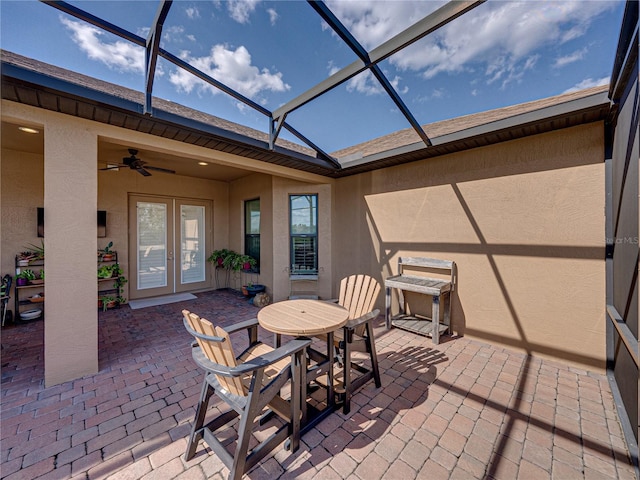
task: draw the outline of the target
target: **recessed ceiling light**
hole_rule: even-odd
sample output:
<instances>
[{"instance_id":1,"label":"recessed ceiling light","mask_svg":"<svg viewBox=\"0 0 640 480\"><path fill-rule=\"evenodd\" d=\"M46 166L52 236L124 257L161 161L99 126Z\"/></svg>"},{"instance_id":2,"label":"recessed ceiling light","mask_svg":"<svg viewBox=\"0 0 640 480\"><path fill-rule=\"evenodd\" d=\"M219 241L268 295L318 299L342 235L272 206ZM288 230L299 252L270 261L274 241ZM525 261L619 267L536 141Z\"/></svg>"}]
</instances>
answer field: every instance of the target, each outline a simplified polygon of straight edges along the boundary
<instances>
[{"instance_id":1,"label":"recessed ceiling light","mask_svg":"<svg viewBox=\"0 0 640 480\"><path fill-rule=\"evenodd\" d=\"M26 133L35 134L39 133L39 130L33 128L21 126L19 129L20 130Z\"/></svg>"},{"instance_id":2,"label":"recessed ceiling light","mask_svg":"<svg viewBox=\"0 0 640 480\"><path fill-rule=\"evenodd\" d=\"M199 164L197 165L205 166L209 164L206 162L201 161L197 163Z\"/></svg>"}]
</instances>

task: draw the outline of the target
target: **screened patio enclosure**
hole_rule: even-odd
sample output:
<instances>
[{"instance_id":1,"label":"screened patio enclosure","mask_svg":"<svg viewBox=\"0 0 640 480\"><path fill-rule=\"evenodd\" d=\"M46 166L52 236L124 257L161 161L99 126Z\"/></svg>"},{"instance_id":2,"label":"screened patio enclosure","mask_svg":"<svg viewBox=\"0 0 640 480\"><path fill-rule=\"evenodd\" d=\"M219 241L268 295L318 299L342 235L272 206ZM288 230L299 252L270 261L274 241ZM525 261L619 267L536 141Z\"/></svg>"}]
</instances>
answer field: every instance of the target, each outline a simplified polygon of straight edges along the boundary
<instances>
[{"instance_id":1,"label":"screened patio enclosure","mask_svg":"<svg viewBox=\"0 0 640 480\"><path fill-rule=\"evenodd\" d=\"M628 1L610 85L425 125L420 120L421 112L407 105L382 68L389 57L485 6L485 2L450 2L425 13L424 17L390 36L378 47L366 50L324 2L303 4L340 38L354 59L324 80L314 82L270 110L164 49L160 38L176 6L163 0L149 19L146 38L113 23L69 2L43 2L43 7L92 25L144 51L146 68L138 90L133 90L9 52L2 52L2 273L14 271L14 256L23 245L38 240L28 220L44 205L47 225L47 298L45 329L45 380L48 386L98 370L95 292L95 249L105 246L96 238L95 210L107 210L107 239L115 241L130 280L129 292L154 288L215 289L213 266L203 261L212 249L227 247L242 251L259 237L260 280L275 302L287 297L291 273L319 272L321 298L332 298L338 279L352 272L365 272L380 280L395 273L399 256L414 255L456 260L461 282L452 304L453 327L457 334L610 373L632 449L637 452L638 414L637 268L638 264L638 178L637 3ZM404 121L397 130L330 153L298 114L316 102L329 101L337 88L363 72L373 77ZM157 98L158 66L167 62L258 113L265 125L261 130ZM148 164L177 172L144 177L131 168L101 170L120 161L132 147ZM165 201L162 230L131 213L132 204L152 210ZM259 231L247 232L246 203L260 199ZM25 139L12 128L25 125L41 130L39 135ZM180 267L170 272L166 261L180 251ZM66 252L71 248L77 255L70 261Z\"/></svg>"}]
</instances>

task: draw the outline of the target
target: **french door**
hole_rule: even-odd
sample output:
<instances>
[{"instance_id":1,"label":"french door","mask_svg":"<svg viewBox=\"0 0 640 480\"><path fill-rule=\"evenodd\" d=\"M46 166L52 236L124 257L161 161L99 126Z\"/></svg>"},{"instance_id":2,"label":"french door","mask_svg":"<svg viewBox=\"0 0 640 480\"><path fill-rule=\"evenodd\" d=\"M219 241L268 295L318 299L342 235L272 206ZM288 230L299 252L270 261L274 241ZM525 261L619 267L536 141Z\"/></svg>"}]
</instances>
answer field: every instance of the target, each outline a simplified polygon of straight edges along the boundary
<instances>
[{"instance_id":1,"label":"french door","mask_svg":"<svg viewBox=\"0 0 640 480\"><path fill-rule=\"evenodd\" d=\"M132 299L149 297L206 288L210 286L210 275L206 252L210 249L210 202L198 200L153 196L129 195L129 227L130 277L129 294Z\"/></svg>"}]
</instances>

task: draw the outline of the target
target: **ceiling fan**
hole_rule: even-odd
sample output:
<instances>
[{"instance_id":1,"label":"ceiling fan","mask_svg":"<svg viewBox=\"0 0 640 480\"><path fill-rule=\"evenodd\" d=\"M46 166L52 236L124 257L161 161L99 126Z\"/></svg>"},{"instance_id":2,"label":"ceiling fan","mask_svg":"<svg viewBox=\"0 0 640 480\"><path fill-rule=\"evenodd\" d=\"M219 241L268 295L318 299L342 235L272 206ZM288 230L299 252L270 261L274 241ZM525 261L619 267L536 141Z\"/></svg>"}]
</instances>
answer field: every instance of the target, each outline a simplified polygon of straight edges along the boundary
<instances>
[{"instance_id":1,"label":"ceiling fan","mask_svg":"<svg viewBox=\"0 0 640 480\"><path fill-rule=\"evenodd\" d=\"M117 169L121 167L128 167L144 176L151 176L151 173L147 170L152 170L166 173L175 174L175 170L168 169L150 166L144 161L136 157L138 150L134 149L128 149L131 156L122 158L122 164L111 165L99 170L110 170Z\"/></svg>"}]
</instances>

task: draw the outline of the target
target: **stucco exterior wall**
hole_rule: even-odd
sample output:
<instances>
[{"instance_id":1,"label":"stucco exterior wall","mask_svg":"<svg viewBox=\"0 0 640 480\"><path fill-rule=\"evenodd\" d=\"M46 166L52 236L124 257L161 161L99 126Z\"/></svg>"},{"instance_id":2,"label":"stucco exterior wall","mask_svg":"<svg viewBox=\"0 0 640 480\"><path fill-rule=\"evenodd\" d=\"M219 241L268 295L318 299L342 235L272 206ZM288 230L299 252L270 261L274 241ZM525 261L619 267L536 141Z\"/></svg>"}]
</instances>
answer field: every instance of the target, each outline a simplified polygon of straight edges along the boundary
<instances>
[{"instance_id":1,"label":"stucco exterior wall","mask_svg":"<svg viewBox=\"0 0 640 480\"><path fill-rule=\"evenodd\" d=\"M332 254L332 235L333 185L329 180L327 184L313 184L273 177L273 249L271 254L273 258L274 285L273 290L273 301L281 301L288 297L290 290L289 274L290 258L289 243L290 239L289 216L289 195L296 194L318 194L318 200L318 291L320 298L331 298L333 285Z\"/></svg>"},{"instance_id":2,"label":"stucco exterior wall","mask_svg":"<svg viewBox=\"0 0 640 480\"><path fill-rule=\"evenodd\" d=\"M452 322L455 332L537 355L549 356L597 369L605 368L604 318L605 275L604 266L604 200L603 125L599 123L573 128L337 180L335 187L333 251L334 281L353 272L369 273L380 280L397 272L398 256L423 256L454 260L458 267L458 285L453 300ZM384 308L384 298L381 294L377 306Z\"/></svg>"},{"instance_id":3,"label":"stucco exterior wall","mask_svg":"<svg viewBox=\"0 0 640 480\"><path fill-rule=\"evenodd\" d=\"M99 239L98 247L102 248L112 240L118 253L118 259L125 272L125 276L130 277L129 234L128 203L128 195L131 194L170 198L180 198L212 201L212 211L210 217L205 220L209 226L207 237L211 236L214 245L227 243L229 234L228 225L228 197L229 187L227 183L168 174L158 173L148 177L144 177L136 172L127 168L122 168L117 171L98 171L98 209L107 211L107 237ZM207 263L209 286L214 287L212 267ZM125 284L125 294L128 296L130 284Z\"/></svg>"},{"instance_id":4,"label":"stucco exterior wall","mask_svg":"<svg viewBox=\"0 0 640 480\"><path fill-rule=\"evenodd\" d=\"M37 207L44 207L44 162L43 155L16 151L2 148L0 170L1 196L1 223L0 242L2 247L0 259L1 274L15 274L15 256L18 252L28 249L29 244L40 245L40 240L37 236ZM13 311L13 302L9 306Z\"/></svg>"},{"instance_id":5,"label":"stucco exterior wall","mask_svg":"<svg viewBox=\"0 0 640 480\"><path fill-rule=\"evenodd\" d=\"M272 177L264 174L254 174L231 183L229 201L229 248L240 253L244 253L245 244L244 239L245 230L244 225L244 202L248 200L260 199L260 275L237 273L234 277L234 288L238 288L250 281L265 285L269 295L273 296L273 259L271 253L273 249Z\"/></svg>"}]
</instances>

